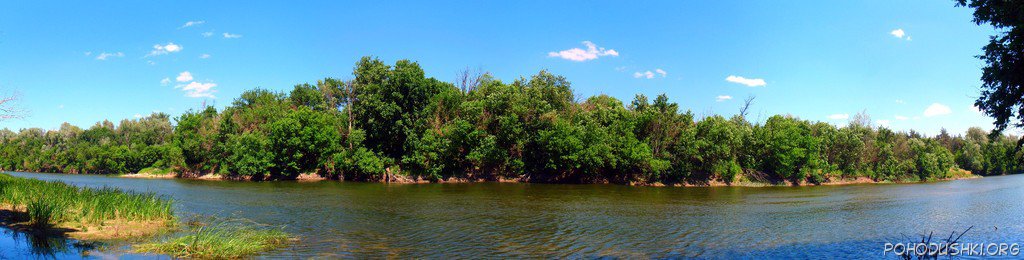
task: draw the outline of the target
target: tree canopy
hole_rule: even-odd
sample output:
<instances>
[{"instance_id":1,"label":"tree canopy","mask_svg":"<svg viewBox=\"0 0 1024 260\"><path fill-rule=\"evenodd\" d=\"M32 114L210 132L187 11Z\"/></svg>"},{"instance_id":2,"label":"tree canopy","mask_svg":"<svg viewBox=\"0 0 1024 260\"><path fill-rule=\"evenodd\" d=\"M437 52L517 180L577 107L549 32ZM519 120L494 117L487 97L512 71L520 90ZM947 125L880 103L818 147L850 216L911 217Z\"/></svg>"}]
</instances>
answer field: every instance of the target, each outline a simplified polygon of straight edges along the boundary
<instances>
[{"instance_id":1,"label":"tree canopy","mask_svg":"<svg viewBox=\"0 0 1024 260\"><path fill-rule=\"evenodd\" d=\"M957 6L966 6L974 9L973 20L977 25L988 24L997 29L997 34L990 37L989 43L983 47L983 54L977 57L986 63L981 78L983 82L981 95L974 104L985 113L995 119L996 132L1001 131L1009 126L1024 127L1024 0L956 0Z\"/></svg>"},{"instance_id":2,"label":"tree canopy","mask_svg":"<svg viewBox=\"0 0 1024 260\"><path fill-rule=\"evenodd\" d=\"M350 81L331 78L296 85L288 92L260 89L245 91L225 108L204 107L186 112L175 118L159 113L138 119L99 123L84 129L66 123L57 130L23 129L18 132L0 129L0 170L76 173L135 173L148 168L187 174L214 174L257 179L290 179L302 174L317 174L328 178L369 181L415 180L438 181L454 179L589 183L594 182L685 184L730 183L745 181L816 183L859 177L891 181L943 179L968 171L978 174L1006 174L1024 171L1024 153L1013 144L1019 137L1004 135L987 136L981 128L972 128L963 135L952 135L945 131L934 137L871 126L867 115L859 115L845 127L776 114L763 122L749 122L742 113L731 116L715 115L699 118L662 94L652 99L640 94L627 103L605 94L578 100L567 78L544 71L506 83L483 72L466 87L427 77L418 63L402 59L391 65L367 56L356 63Z\"/></svg>"}]
</instances>

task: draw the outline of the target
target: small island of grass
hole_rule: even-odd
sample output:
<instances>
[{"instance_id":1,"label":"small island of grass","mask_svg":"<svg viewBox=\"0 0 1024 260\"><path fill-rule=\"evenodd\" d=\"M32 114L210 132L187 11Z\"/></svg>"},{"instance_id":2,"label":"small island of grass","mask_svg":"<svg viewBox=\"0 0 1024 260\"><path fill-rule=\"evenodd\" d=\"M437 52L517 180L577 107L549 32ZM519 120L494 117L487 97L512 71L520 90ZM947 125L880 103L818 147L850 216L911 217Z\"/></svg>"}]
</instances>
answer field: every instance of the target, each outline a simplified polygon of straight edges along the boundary
<instances>
[{"instance_id":1,"label":"small island of grass","mask_svg":"<svg viewBox=\"0 0 1024 260\"><path fill-rule=\"evenodd\" d=\"M210 221L214 224L190 223L181 231L172 207L173 200L150 193L142 193L110 188L97 188L79 187L61 182L40 180L16 177L6 174L0 174L0 227L41 237L63 237L86 241L101 241L144 238L165 234L175 234L161 242L142 244L135 247L137 252L166 254L177 257L200 258L234 258L252 255L279 248L292 238L279 228L271 228L244 221Z\"/></svg>"}]
</instances>

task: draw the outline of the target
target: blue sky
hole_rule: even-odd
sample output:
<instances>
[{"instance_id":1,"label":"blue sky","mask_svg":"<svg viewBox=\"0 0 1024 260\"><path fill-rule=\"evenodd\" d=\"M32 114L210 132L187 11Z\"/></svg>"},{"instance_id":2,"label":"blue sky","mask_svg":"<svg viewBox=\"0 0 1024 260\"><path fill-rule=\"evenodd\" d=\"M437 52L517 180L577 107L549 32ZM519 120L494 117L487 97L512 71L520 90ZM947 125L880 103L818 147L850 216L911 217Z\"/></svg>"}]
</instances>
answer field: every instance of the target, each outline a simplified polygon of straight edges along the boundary
<instances>
[{"instance_id":1,"label":"blue sky","mask_svg":"<svg viewBox=\"0 0 1024 260\"><path fill-rule=\"evenodd\" d=\"M941 126L958 133L973 125L991 129L991 120L971 109L978 92L981 62L975 58L993 30L971 23L971 9L953 7L953 1L666 1L662 2L562 1L297 2L185 1L62 2L6 1L0 4L0 91L20 93L22 107L29 111L27 119L0 121L0 128L57 128L63 121L86 127L104 119L115 121L160 111L175 115L206 103L223 107L245 90L258 87L279 90L326 77L351 79L351 69L360 56L374 55L390 63L402 58L420 62L429 76L450 82L465 68L481 68L508 82L544 69L568 77L580 98L604 93L629 102L637 92L652 96L662 93L699 115L734 114L746 96L757 96L751 118L763 120L772 114L791 114L805 119L843 124L858 111L867 111L877 123L901 130L914 129L933 135Z\"/></svg>"}]
</instances>

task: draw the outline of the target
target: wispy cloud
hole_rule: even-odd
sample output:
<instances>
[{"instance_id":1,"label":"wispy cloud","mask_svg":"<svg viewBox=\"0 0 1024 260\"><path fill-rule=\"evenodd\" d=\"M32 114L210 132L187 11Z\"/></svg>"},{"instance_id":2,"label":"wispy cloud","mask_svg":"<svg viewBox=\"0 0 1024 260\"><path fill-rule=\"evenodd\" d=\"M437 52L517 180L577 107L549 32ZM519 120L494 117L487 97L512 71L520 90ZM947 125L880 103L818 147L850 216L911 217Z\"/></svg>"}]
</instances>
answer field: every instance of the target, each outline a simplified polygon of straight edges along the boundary
<instances>
[{"instance_id":1,"label":"wispy cloud","mask_svg":"<svg viewBox=\"0 0 1024 260\"><path fill-rule=\"evenodd\" d=\"M659 68L653 71L647 70L648 71L639 72L635 72L632 77L638 78L642 78L651 79L655 78L656 75L661 77L663 78L667 76L667 72Z\"/></svg>"},{"instance_id":2,"label":"wispy cloud","mask_svg":"<svg viewBox=\"0 0 1024 260\"><path fill-rule=\"evenodd\" d=\"M202 54L198 57L201 59L207 59L211 57L211 55L209 54Z\"/></svg>"},{"instance_id":3,"label":"wispy cloud","mask_svg":"<svg viewBox=\"0 0 1024 260\"><path fill-rule=\"evenodd\" d=\"M900 121L904 121L909 119L908 117L899 115L895 115L894 117L895 119Z\"/></svg>"},{"instance_id":4,"label":"wispy cloud","mask_svg":"<svg viewBox=\"0 0 1024 260\"><path fill-rule=\"evenodd\" d=\"M166 86L170 84L171 83L171 79L165 77L165 78L160 81L160 82L162 86Z\"/></svg>"},{"instance_id":5,"label":"wispy cloud","mask_svg":"<svg viewBox=\"0 0 1024 260\"><path fill-rule=\"evenodd\" d=\"M206 37L210 37L214 35L214 32L210 31L208 32L206 32L202 33L202 36Z\"/></svg>"},{"instance_id":6,"label":"wispy cloud","mask_svg":"<svg viewBox=\"0 0 1024 260\"><path fill-rule=\"evenodd\" d=\"M195 26L204 24L206 22L201 20L199 21L189 21L185 23L185 24L178 28L179 29Z\"/></svg>"},{"instance_id":7,"label":"wispy cloud","mask_svg":"<svg viewBox=\"0 0 1024 260\"><path fill-rule=\"evenodd\" d=\"M905 102L905 101L901 99L897 99L894 101L898 104L904 104Z\"/></svg>"},{"instance_id":8,"label":"wispy cloud","mask_svg":"<svg viewBox=\"0 0 1024 260\"><path fill-rule=\"evenodd\" d=\"M124 55L122 52L110 53L103 52L96 56L95 60L106 60L110 57L116 57L121 58L119 57L124 57Z\"/></svg>"},{"instance_id":9,"label":"wispy cloud","mask_svg":"<svg viewBox=\"0 0 1024 260\"><path fill-rule=\"evenodd\" d=\"M148 54L147 53L146 57L162 55L173 53L181 51L183 47L172 42L170 42L164 45L157 44L153 46L153 50Z\"/></svg>"},{"instance_id":10,"label":"wispy cloud","mask_svg":"<svg viewBox=\"0 0 1024 260\"><path fill-rule=\"evenodd\" d=\"M243 35L227 33L226 32L222 34L224 38L232 39L235 38L241 38L242 36Z\"/></svg>"},{"instance_id":11,"label":"wispy cloud","mask_svg":"<svg viewBox=\"0 0 1024 260\"><path fill-rule=\"evenodd\" d=\"M925 109L925 110L923 114L925 117L931 117L944 115L951 114L952 110L947 106L939 103L934 103Z\"/></svg>"},{"instance_id":12,"label":"wispy cloud","mask_svg":"<svg viewBox=\"0 0 1024 260\"><path fill-rule=\"evenodd\" d=\"M724 101L733 99L734 98L728 95L720 95L716 97L716 102L722 102Z\"/></svg>"},{"instance_id":13,"label":"wispy cloud","mask_svg":"<svg viewBox=\"0 0 1024 260\"><path fill-rule=\"evenodd\" d=\"M589 41L584 41L583 43L586 47L586 49L575 48L554 52L549 52L548 57L557 57L568 60L580 62L597 59L597 58L605 56L617 56L620 54L613 49L606 49L602 47L599 47L595 44Z\"/></svg>"},{"instance_id":14,"label":"wispy cloud","mask_svg":"<svg viewBox=\"0 0 1024 260\"><path fill-rule=\"evenodd\" d=\"M849 114L833 114L828 116L828 119L837 120L844 120L849 119Z\"/></svg>"},{"instance_id":15,"label":"wispy cloud","mask_svg":"<svg viewBox=\"0 0 1024 260\"><path fill-rule=\"evenodd\" d=\"M650 79L654 78L654 73L651 71L647 71L643 72L635 72L633 75L633 77L638 78L643 78Z\"/></svg>"},{"instance_id":16,"label":"wispy cloud","mask_svg":"<svg viewBox=\"0 0 1024 260\"><path fill-rule=\"evenodd\" d=\"M729 75L725 80L729 82L740 84L750 87L766 86L766 80L759 78L746 78L741 76Z\"/></svg>"},{"instance_id":17,"label":"wispy cloud","mask_svg":"<svg viewBox=\"0 0 1024 260\"><path fill-rule=\"evenodd\" d=\"M193 79L193 77L190 72L186 71L180 73L179 74L176 78L177 81L180 82L185 82L192 81Z\"/></svg>"}]
</instances>

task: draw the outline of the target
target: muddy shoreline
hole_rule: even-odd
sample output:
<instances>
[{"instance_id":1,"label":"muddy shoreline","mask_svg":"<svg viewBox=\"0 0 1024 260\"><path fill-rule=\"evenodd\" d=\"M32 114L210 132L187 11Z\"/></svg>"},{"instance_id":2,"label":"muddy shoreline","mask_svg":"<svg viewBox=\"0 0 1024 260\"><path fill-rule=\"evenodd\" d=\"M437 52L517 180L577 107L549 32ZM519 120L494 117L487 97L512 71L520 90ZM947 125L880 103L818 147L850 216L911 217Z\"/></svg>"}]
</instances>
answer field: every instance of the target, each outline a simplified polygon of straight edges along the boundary
<instances>
[{"instance_id":1,"label":"muddy shoreline","mask_svg":"<svg viewBox=\"0 0 1024 260\"><path fill-rule=\"evenodd\" d=\"M489 182L512 183L549 183L547 182L534 182L527 178L503 178L489 179L479 178L475 179L454 177L433 181L420 178L411 178L407 176L391 176L390 181L383 181L342 180L335 178L329 178L314 174L301 174L294 179L254 179L250 177L239 177L210 174L197 175L193 174L184 175L175 173L162 174L137 173L118 175L118 177L127 178L160 179L174 179L220 181L284 181L307 182L332 181L401 184L457 183L480 183ZM980 178L984 176L970 174L955 177L924 181L876 181L867 177L843 178L830 179L825 182L816 184L804 181L797 183L785 180L773 182L769 181L752 181L745 178L731 183L716 180L703 183L681 183L673 184L633 182L620 184L608 182L578 183L554 183L558 184L601 184L658 187L775 187L798 186L834 186L872 184L905 184Z\"/></svg>"}]
</instances>

